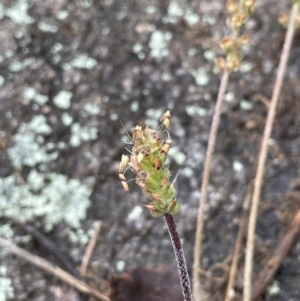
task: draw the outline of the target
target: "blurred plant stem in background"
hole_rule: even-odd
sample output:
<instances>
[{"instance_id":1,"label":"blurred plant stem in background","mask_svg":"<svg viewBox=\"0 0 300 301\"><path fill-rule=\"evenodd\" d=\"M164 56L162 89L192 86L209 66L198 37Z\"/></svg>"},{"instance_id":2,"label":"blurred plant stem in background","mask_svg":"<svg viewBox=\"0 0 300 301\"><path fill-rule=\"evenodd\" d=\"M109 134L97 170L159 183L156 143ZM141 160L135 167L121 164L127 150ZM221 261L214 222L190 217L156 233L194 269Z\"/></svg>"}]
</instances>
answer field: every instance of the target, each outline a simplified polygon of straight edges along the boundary
<instances>
[{"instance_id":1,"label":"blurred plant stem in background","mask_svg":"<svg viewBox=\"0 0 300 301\"><path fill-rule=\"evenodd\" d=\"M272 98L270 104L260 151L258 165L254 184L254 188L251 208L249 220L247 241L244 276L244 289L243 300L248 301L252 300L251 296L253 264L254 241L258 208L260 198L263 179L265 163L267 155L269 141L272 130L274 120L278 101L285 73L288 59L293 39L299 9L300 1L298 0L293 2L294 3L290 13L289 21L284 44L281 56L276 79L274 86Z\"/></svg>"},{"instance_id":2,"label":"blurred plant stem in background","mask_svg":"<svg viewBox=\"0 0 300 301\"><path fill-rule=\"evenodd\" d=\"M199 274L200 269L201 247L204 219L204 210L207 197L207 192L209 181L212 157L214 149L219 123L222 105L225 93L227 89L229 76L231 72L237 71L240 66L241 60L241 48L250 41L246 35L240 35L240 30L253 12L255 0L242 0L238 2L234 0L228 0L226 8L229 15L227 19L227 24L231 31L231 36L227 36L222 39L220 43L226 57L225 59L221 58L216 58L215 63L219 70L223 73L219 89L216 106L210 131L202 180L201 193L199 204L199 208L195 241L193 271L193 293L195 301L201 301L200 277Z\"/></svg>"}]
</instances>

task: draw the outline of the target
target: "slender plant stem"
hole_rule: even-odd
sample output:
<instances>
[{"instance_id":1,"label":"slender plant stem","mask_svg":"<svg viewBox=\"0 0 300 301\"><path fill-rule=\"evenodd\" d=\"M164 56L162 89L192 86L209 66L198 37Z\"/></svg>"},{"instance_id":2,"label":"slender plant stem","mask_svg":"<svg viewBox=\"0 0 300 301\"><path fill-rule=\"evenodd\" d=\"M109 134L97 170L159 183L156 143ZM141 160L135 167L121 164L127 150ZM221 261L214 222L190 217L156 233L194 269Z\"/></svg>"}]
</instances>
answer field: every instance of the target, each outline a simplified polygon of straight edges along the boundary
<instances>
[{"instance_id":1,"label":"slender plant stem","mask_svg":"<svg viewBox=\"0 0 300 301\"><path fill-rule=\"evenodd\" d=\"M244 290L243 301L251 301L251 290L252 272L253 262L254 240L258 208L261 192L264 170L268 147L268 144L272 129L279 97L285 73L287 63L290 51L294 33L296 17L297 17L299 9L299 1L294 3L290 14L288 26L283 49L281 56L277 75L266 123L259 157L258 166L254 183L254 189L250 214L247 240L246 257L245 261Z\"/></svg>"},{"instance_id":2,"label":"slender plant stem","mask_svg":"<svg viewBox=\"0 0 300 301\"><path fill-rule=\"evenodd\" d=\"M181 244L179 236L174 219L172 215L168 213L167 212L164 216L168 229L171 239L176 260L181 284L182 292L184 297L184 301L193 301L192 294L186 263L184 253Z\"/></svg>"},{"instance_id":3,"label":"slender plant stem","mask_svg":"<svg viewBox=\"0 0 300 301\"><path fill-rule=\"evenodd\" d=\"M225 70L222 76L218 94L216 106L208 141L208 147L207 147L205 164L203 174L201 190L201 196L199 202L199 209L197 221L197 227L196 231L194 252L193 275L193 294L195 301L201 301L200 281L200 277L199 273L200 269L201 247L203 229L204 221L204 209L207 197L207 192L209 180L211 163L212 157L218 129L220 118L221 111L224 95L226 91L228 83L229 75L229 71Z\"/></svg>"}]
</instances>

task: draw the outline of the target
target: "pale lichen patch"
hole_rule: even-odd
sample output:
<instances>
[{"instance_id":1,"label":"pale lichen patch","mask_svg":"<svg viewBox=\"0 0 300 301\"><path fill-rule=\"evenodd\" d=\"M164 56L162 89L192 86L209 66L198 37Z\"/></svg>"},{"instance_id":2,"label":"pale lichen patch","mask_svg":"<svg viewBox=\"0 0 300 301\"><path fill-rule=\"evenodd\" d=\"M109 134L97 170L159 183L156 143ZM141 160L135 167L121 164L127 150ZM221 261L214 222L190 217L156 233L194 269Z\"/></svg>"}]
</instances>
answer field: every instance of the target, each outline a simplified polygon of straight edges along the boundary
<instances>
[{"instance_id":1,"label":"pale lichen patch","mask_svg":"<svg viewBox=\"0 0 300 301\"><path fill-rule=\"evenodd\" d=\"M232 165L233 166L233 170L236 172L239 172L243 170L244 169L244 165L239 161L235 160Z\"/></svg>"},{"instance_id":2,"label":"pale lichen patch","mask_svg":"<svg viewBox=\"0 0 300 301\"><path fill-rule=\"evenodd\" d=\"M4 82L5 84L5 79L1 74L0 77L0 87L3 86Z\"/></svg>"},{"instance_id":3,"label":"pale lichen patch","mask_svg":"<svg viewBox=\"0 0 300 301\"><path fill-rule=\"evenodd\" d=\"M131 104L130 109L132 112L137 112L139 108L139 102L135 101L134 100Z\"/></svg>"},{"instance_id":4,"label":"pale lichen patch","mask_svg":"<svg viewBox=\"0 0 300 301\"><path fill-rule=\"evenodd\" d=\"M168 153L170 157L172 157L178 165L182 165L186 160L186 155L182 152L178 146L173 146L175 147L170 148L169 153Z\"/></svg>"},{"instance_id":5,"label":"pale lichen patch","mask_svg":"<svg viewBox=\"0 0 300 301\"><path fill-rule=\"evenodd\" d=\"M62 109L66 109L70 107L71 103L71 99L73 95L72 93L68 91L62 90L53 98L53 102L58 108Z\"/></svg>"},{"instance_id":6,"label":"pale lichen patch","mask_svg":"<svg viewBox=\"0 0 300 301\"><path fill-rule=\"evenodd\" d=\"M170 1L167 11L167 15L165 17L164 15L163 22L166 23L174 23L178 22L179 18L183 16L184 15L184 11L180 5L179 5L177 1Z\"/></svg>"},{"instance_id":7,"label":"pale lichen patch","mask_svg":"<svg viewBox=\"0 0 300 301\"><path fill-rule=\"evenodd\" d=\"M10 8L6 9L3 10L5 15L11 19L14 23L21 25L26 25L30 24L34 22L34 18L29 15L28 15L27 11L29 7L27 0L18 0L16 4Z\"/></svg>"},{"instance_id":8,"label":"pale lichen patch","mask_svg":"<svg viewBox=\"0 0 300 301\"><path fill-rule=\"evenodd\" d=\"M254 106L253 107L253 103L252 103L247 100L243 99L242 101L241 99L240 105L241 109L248 111L248 110L252 110Z\"/></svg>"},{"instance_id":9,"label":"pale lichen patch","mask_svg":"<svg viewBox=\"0 0 300 301\"><path fill-rule=\"evenodd\" d=\"M70 145L74 147L79 147L83 140L84 141L89 141L97 139L97 128L81 127L79 123L74 123L71 127L71 134L70 141Z\"/></svg>"},{"instance_id":10,"label":"pale lichen patch","mask_svg":"<svg viewBox=\"0 0 300 301\"><path fill-rule=\"evenodd\" d=\"M62 10L58 12L57 11L56 18L59 20L64 20L69 16L69 12L66 10Z\"/></svg>"},{"instance_id":11,"label":"pale lichen patch","mask_svg":"<svg viewBox=\"0 0 300 301\"><path fill-rule=\"evenodd\" d=\"M34 59L35 58L30 57L30 58L25 59L21 61L16 61L12 62L9 66L9 70L12 72L18 72L25 69L25 68L29 66L33 63Z\"/></svg>"},{"instance_id":12,"label":"pale lichen patch","mask_svg":"<svg viewBox=\"0 0 300 301\"><path fill-rule=\"evenodd\" d=\"M139 218L142 214L143 210L141 206L137 205L137 207L136 205L128 215L128 219L129 221L133 221Z\"/></svg>"},{"instance_id":13,"label":"pale lichen patch","mask_svg":"<svg viewBox=\"0 0 300 301\"><path fill-rule=\"evenodd\" d=\"M7 150L8 154L13 166L17 169L21 169L23 165L26 166L33 167L40 163L48 162L57 158L57 153L48 154L45 148L41 145L43 141L43 135L47 135L51 133L52 129L46 122L46 117L42 115L38 115L33 117L29 123L22 123L19 128L17 133L13 139L15 143L12 147Z\"/></svg>"},{"instance_id":14,"label":"pale lichen patch","mask_svg":"<svg viewBox=\"0 0 300 301\"><path fill-rule=\"evenodd\" d=\"M42 21L38 23L38 27L41 31L45 32L49 32L53 33L57 32L58 29L57 26L56 26Z\"/></svg>"},{"instance_id":15,"label":"pale lichen patch","mask_svg":"<svg viewBox=\"0 0 300 301\"><path fill-rule=\"evenodd\" d=\"M12 281L11 279L7 277L7 268L3 265L1 265L0 268L0 300L3 301L5 301L14 298L14 293L12 285Z\"/></svg>"},{"instance_id":16,"label":"pale lichen patch","mask_svg":"<svg viewBox=\"0 0 300 301\"><path fill-rule=\"evenodd\" d=\"M39 93L32 87L29 87L25 89L23 93L24 98L31 100L35 102L40 105L44 105L49 99L50 98L46 95L43 95Z\"/></svg>"},{"instance_id":17,"label":"pale lichen patch","mask_svg":"<svg viewBox=\"0 0 300 301\"><path fill-rule=\"evenodd\" d=\"M168 43L172 38L172 34L169 32L165 32L165 33L159 30L156 30L152 32L149 43L149 46L151 50L150 55L158 61L160 61L165 57L169 55L168 44Z\"/></svg>"},{"instance_id":18,"label":"pale lichen patch","mask_svg":"<svg viewBox=\"0 0 300 301\"><path fill-rule=\"evenodd\" d=\"M199 106L193 105L189 105L191 106L186 106L185 109L186 109L186 113L190 116L198 115L202 117L206 116L207 114L207 109L204 108Z\"/></svg>"},{"instance_id":19,"label":"pale lichen patch","mask_svg":"<svg viewBox=\"0 0 300 301\"><path fill-rule=\"evenodd\" d=\"M66 126L68 126L72 124L73 120L73 118L69 113L65 112L64 112L61 117L62 121L62 123Z\"/></svg>"},{"instance_id":20,"label":"pale lichen patch","mask_svg":"<svg viewBox=\"0 0 300 301\"><path fill-rule=\"evenodd\" d=\"M209 76L204 68L199 68L196 70L191 70L191 73L194 78L197 85L202 86L206 86L209 82L210 79Z\"/></svg>"},{"instance_id":21,"label":"pale lichen patch","mask_svg":"<svg viewBox=\"0 0 300 301\"><path fill-rule=\"evenodd\" d=\"M97 103L95 103L89 102L91 103L86 103L84 106L84 110L90 115L98 115L101 111L101 109Z\"/></svg>"},{"instance_id":22,"label":"pale lichen patch","mask_svg":"<svg viewBox=\"0 0 300 301\"><path fill-rule=\"evenodd\" d=\"M159 124L158 120L162 115L164 111L163 109L157 109L151 108L153 109L148 109L146 112L147 120L146 118L145 122L149 127L154 128L158 128Z\"/></svg>"},{"instance_id":23,"label":"pale lichen patch","mask_svg":"<svg viewBox=\"0 0 300 301\"><path fill-rule=\"evenodd\" d=\"M194 13L192 9L190 7L185 13L184 18L189 25L191 27L195 26L200 20L200 18L198 14Z\"/></svg>"},{"instance_id":24,"label":"pale lichen patch","mask_svg":"<svg viewBox=\"0 0 300 301\"><path fill-rule=\"evenodd\" d=\"M75 58L69 63L63 64L63 68L66 70L68 70L72 68L85 69L90 69L94 68L97 64L97 61L94 59L90 57L89 57L85 54L81 54Z\"/></svg>"},{"instance_id":25,"label":"pale lichen patch","mask_svg":"<svg viewBox=\"0 0 300 301\"><path fill-rule=\"evenodd\" d=\"M28 184L18 185L14 176L5 177L0 179L0 209L1 215L13 216L17 216L24 221L31 220L35 217L40 216L44 217L46 230L51 230L54 226L63 221L75 229L80 228L80 221L86 216L86 210L89 205L89 198L91 191L88 187L84 185L77 179L68 179L65 175L53 173L46 175L33 170L28 177Z\"/></svg>"}]
</instances>

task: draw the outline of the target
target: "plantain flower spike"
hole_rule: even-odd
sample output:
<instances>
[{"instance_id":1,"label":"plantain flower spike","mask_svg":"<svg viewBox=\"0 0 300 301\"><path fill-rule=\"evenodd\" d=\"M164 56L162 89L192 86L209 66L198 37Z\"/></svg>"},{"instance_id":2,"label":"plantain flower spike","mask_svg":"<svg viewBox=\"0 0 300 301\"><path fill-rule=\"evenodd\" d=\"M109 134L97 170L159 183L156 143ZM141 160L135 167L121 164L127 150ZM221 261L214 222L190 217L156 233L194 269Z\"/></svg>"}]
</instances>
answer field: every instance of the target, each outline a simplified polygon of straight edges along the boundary
<instances>
[{"instance_id":1,"label":"plantain flower spike","mask_svg":"<svg viewBox=\"0 0 300 301\"><path fill-rule=\"evenodd\" d=\"M167 213L174 215L179 211L179 204L176 199L176 190L170 180L171 173L170 175L169 167L163 165L167 158L168 152L173 141L169 139L164 140L162 136L163 131L163 127L169 128L171 115L169 110L163 114L160 120L161 124L157 131L146 126L143 130L141 126L136 126L131 139L132 143L131 157L123 155L120 164L119 173L119 177L124 188L127 192L129 190L124 173L129 168L135 176L136 183L151 200L150 204L146 205L145 206L153 216L161 216Z\"/></svg>"}]
</instances>

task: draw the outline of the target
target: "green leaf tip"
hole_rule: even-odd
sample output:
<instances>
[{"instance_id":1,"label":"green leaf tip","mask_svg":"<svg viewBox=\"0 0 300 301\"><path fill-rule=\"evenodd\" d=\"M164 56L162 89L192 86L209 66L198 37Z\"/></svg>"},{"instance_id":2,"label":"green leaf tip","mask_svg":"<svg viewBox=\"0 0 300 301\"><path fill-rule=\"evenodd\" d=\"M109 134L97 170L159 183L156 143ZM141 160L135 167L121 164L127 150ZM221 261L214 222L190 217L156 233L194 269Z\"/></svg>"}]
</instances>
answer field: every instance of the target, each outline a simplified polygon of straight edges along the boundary
<instances>
[{"instance_id":1,"label":"green leaf tip","mask_svg":"<svg viewBox=\"0 0 300 301\"><path fill-rule=\"evenodd\" d=\"M122 155L119 170L119 178L124 188L128 193L129 189L124 173L128 168L133 172L137 184L147 196L151 199L151 203L145 206L153 216L161 216L167 213L174 215L179 211L179 204L175 198L177 192L174 186L170 181L170 175L169 167L163 165L167 158L168 152L173 141L169 139L165 140L162 138L163 128L168 128L170 124L171 111L166 111L160 119L161 124L157 131L146 126L144 129L139 125L134 128L131 140L132 148L130 157L126 155Z\"/></svg>"}]
</instances>

